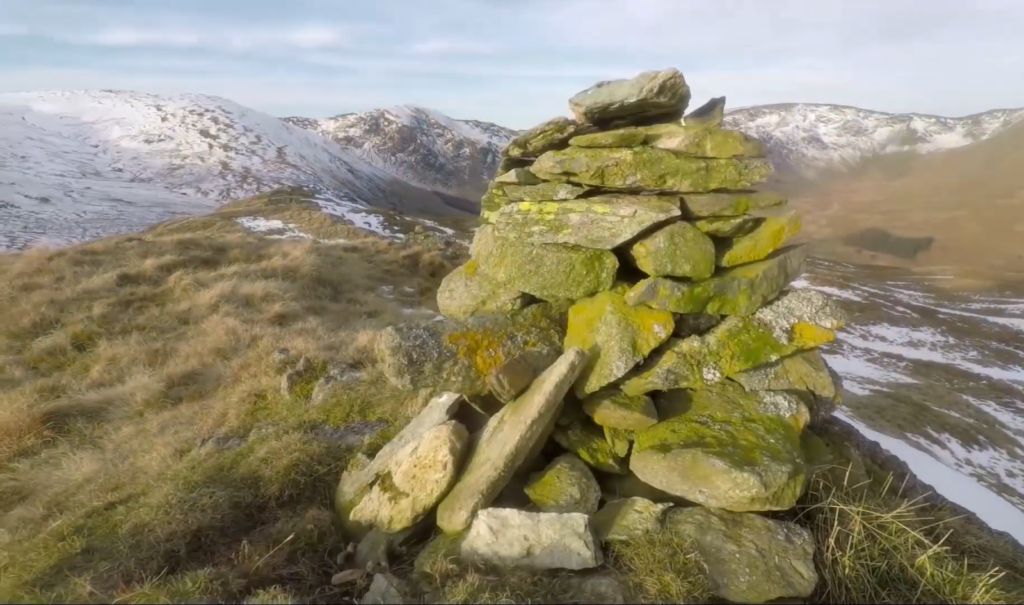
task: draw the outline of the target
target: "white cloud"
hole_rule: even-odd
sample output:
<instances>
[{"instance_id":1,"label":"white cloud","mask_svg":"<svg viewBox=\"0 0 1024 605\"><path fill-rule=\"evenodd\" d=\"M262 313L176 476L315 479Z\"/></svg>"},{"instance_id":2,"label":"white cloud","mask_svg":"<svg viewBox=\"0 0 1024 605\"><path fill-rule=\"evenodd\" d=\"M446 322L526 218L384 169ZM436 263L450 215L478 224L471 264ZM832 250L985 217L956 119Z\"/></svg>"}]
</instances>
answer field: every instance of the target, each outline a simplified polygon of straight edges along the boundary
<instances>
[{"instance_id":1,"label":"white cloud","mask_svg":"<svg viewBox=\"0 0 1024 605\"><path fill-rule=\"evenodd\" d=\"M433 38L411 45L410 50L415 54L429 55L452 54L467 54L484 55L496 53L500 49L495 45L477 41L448 38Z\"/></svg>"},{"instance_id":2,"label":"white cloud","mask_svg":"<svg viewBox=\"0 0 1024 605\"><path fill-rule=\"evenodd\" d=\"M105 28L93 33L66 36L71 41L102 46L131 47L147 46L216 48L237 51L252 51L264 49L289 49L343 48L352 45L353 37L348 28L322 25L301 25L288 27L230 27L224 28L138 27L128 26Z\"/></svg>"}]
</instances>

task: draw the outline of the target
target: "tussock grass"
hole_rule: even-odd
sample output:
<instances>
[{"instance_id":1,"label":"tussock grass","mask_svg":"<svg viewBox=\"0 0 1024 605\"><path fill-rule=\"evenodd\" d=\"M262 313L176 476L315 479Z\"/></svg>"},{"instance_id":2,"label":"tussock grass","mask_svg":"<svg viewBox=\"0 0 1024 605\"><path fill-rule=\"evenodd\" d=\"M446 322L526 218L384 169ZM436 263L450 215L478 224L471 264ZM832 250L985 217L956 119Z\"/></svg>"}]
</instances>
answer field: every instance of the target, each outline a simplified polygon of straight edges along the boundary
<instances>
[{"instance_id":1,"label":"tussock grass","mask_svg":"<svg viewBox=\"0 0 1024 605\"><path fill-rule=\"evenodd\" d=\"M374 367L372 351L376 329L410 316L408 308L431 308L438 281L454 266L454 260L429 245L396 244L373 238L345 225L321 223L320 237L347 240L345 245L270 239L244 233L232 219L238 207L208 216L172 221L139 235L114 237L59 250L35 250L0 257L0 601L155 602L230 599L270 602L284 597L335 602L345 594L329 586L336 554L344 545L330 508L333 489L350 452L316 432L362 419L401 424L413 411L407 394L395 392ZM308 394L329 360L364 368L363 380L318 406L309 405ZM282 394L272 354L281 346L319 360L315 373L289 397ZM246 214L288 212L295 224L322 217L303 205L269 207L254 200L244 208ZM204 438L236 439L231 447L202 447ZM378 446L394 429L388 429L366 447Z\"/></svg>"}]
</instances>

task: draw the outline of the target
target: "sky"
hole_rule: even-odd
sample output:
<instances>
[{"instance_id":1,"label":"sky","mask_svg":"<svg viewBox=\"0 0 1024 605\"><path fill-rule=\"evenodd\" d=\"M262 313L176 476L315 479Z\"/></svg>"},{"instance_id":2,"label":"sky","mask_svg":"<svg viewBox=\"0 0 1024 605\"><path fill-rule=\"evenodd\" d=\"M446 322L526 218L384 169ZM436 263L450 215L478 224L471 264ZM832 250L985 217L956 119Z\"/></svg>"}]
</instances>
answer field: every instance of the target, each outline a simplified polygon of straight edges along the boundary
<instances>
[{"instance_id":1,"label":"sky","mask_svg":"<svg viewBox=\"0 0 1024 605\"><path fill-rule=\"evenodd\" d=\"M598 81L631 77L642 71L675 67L684 73L693 93L692 107L714 96L726 95L728 108L780 102L836 103L892 112L916 112L955 116L1024 104L1024 0L158 0L0 0L0 92L61 89L128 89L160 94L205 93L224 97L273 115L321 117L405 103L430 107L456 118L485 120L521 129L567 112L567 98Z\"/></svg>"}]
</instances>

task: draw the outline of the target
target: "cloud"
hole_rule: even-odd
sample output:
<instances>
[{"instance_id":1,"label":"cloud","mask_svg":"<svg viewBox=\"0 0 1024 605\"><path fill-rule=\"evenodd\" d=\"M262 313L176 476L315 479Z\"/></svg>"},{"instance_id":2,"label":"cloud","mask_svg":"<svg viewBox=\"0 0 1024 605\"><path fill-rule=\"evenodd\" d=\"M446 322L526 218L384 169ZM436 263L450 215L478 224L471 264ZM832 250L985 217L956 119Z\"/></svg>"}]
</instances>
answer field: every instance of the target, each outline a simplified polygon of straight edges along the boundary
<instances>
[{"instance_id":1,"label":"cloud","mask_svg":"<svg viewBox=\"0 0 1024 605\"><path fill-rule=\"evenodd\" d=\"M486 55L496 53L500 49L495 45L478 41L447 38L433 38L411 45L410 50L415 54L428 55L451 54L465 54Z\"/></svg>"}]
</instances>

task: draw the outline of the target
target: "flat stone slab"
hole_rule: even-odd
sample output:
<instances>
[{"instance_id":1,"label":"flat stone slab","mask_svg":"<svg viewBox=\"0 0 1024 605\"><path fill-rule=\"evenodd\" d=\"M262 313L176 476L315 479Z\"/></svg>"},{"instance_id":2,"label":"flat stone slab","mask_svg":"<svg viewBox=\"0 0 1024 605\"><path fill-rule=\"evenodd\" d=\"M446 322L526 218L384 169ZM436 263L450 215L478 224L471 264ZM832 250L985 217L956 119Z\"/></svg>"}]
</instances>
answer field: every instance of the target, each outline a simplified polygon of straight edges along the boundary
<instances>
[{"instance_id":1,"label":"flat stone slab","mask_svg":"<svg viewBox=\"0 0 1024 605\"><path fill-rule=\"evenodd\" d=\"M576 570L597 567L603 563L603 553L591 527L589 515L579 513L536 513L507 508L487 508L479 512L459 545L460 557L465 561L482 562L507 568L524 568L537 570L560 569Z\"/></svg>"},{"instance_id":2,"label":"flat stone slab","mask_svg":"<svg viewBox=\"0 0 1024 605\"><path fill-rule=\"evenodd\" d=\"M683 115L690 98L690 90L682 73L671 67L665 70L642 72L634 78L602 81L574 95L569 101L570 108L579 122L598 124L626 118L646 118L663 115Z\"/></svg>"}]
</instances>

